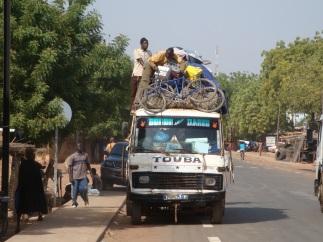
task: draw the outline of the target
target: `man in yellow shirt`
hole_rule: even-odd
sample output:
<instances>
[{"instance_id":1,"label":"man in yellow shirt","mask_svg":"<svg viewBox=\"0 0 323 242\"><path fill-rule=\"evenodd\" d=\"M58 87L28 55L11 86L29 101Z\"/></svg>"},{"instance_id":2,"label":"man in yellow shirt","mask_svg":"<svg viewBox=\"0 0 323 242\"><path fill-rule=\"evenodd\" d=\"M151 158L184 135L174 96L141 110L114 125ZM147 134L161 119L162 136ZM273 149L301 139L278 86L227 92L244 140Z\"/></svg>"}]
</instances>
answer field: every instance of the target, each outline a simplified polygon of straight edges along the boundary
<instances>
[{"instance_id":1,"label":"man in yellow shirt","mask_svg":"<svg viewBox=\"0 0 323 242\"><path fill-rule=\"evenodd\" d=\"M180 65L180 70L184 72L184 71L186 67L186 63L184 59L174 53L174 49L173 48L169 48L165 51L161 51L153 55L149 58L147 63L145 64L143 72L142 77L139 84L139 89L137 93L137 99L141 97L143 89L149 86L150 80L155 70L156 71L158 67L158 66L162 66L166 64L174 63Z\"/></svg>"},{"instance_id":2,"label":"man in yellow shirt","mask_svg":"<svg viewBox=\"0 0 323 242\"><path fill-rule=\"evenodd\" d=\"M107 143L105 151L109 154L110 154L112 150L116 143L115 138L113 137L111 137L108 144Z\"/></svg>"}]
</instances>

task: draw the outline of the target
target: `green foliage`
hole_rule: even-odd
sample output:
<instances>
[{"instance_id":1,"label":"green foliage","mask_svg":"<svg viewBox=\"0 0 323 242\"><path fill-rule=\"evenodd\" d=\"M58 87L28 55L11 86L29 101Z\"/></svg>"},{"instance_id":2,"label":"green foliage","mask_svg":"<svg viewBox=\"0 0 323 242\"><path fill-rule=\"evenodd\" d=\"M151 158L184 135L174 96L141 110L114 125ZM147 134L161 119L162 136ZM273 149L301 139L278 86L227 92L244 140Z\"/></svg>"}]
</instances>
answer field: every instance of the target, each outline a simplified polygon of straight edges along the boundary
<instances>
[{"instance_id":1,"label":"green foliage","mask_svg":"<svg viewBox=\"0 0 323 242\"><path fill-rule=\"evenodd\" d=\"M308 38L304 39L298 38L287 46L283 42L279 42L275 48L267 52L263 53L264 58L261 75L265 83L267 92L274 92L276 96L277 101L282 107L283 111L296 112L301 112L309 114L315 113L316 114L320 113L321 107L321 99L323 87L323 39L321 34L317 33L313 39Z\"/></svg>"},{"instance_id":2,"label":"green foliage","mask_svg":"<svg viewBox=\"0 0 323 242\"><path fill-rule=\"evenodd\" d=\"M279 116L280 124L280 131L289 130L292 128L286 114L299 112L307 114L311 116L320 114L321 110L321 100L323 93L323 39L321 34L317 33L313 39L302 39L298 38L287 46L284 42L278 42L276 48L263 53L264 58L260 75L248 74L239 72L228 75L220 74L218 78L227 92L229 97L229 114L226 121L227 127L231 129L236 137L256 139L260 136L270 133L275 133L277 128L277 121Z\"/></svg>"},{"instance_id":3,"label":"green foliage","mask_svg":"<svg viewBox=\"0 0 323 242\"><path fill-rule=\"evenodd\" d=\"M117 37L110 43L106 44L102 37L102 25L100 15L95 11L90 11L89 7L94 0L57 0L53 1L39 0L13 0L11 21L12 35L11 70L11 127L23 130L27 138L34 142L44 142L51 138L55 127L63 127L66 123L61 113L61 103L62 99L71 105L73 113L72 121L66 132L81 131L84 135L101 136L106 132L115 134L114 130L119 130L120 121L127 118L125 109L128 109L128 84L131 72L131 64L130 59L125 53L125 49L128 43L128 39L121 35ZM0 36L0 43L3 43L3 35ZM1 50L0 64L3 63ZM0 8L1 16L2 12L2 4Z\"/></svg>"},{"instance_id":4,"label":"green foliage","mask_svg":"<svg viewBox=\"0 0 323 242\"><path fill-rule=\"evenodd\" d=\"M229 113L225 120L227 132L231 132L234 137L257 139L262 134L269 132L273 129L277 115L273 112L269 112L270 106L261 94L261 90L263 83L256 74L236 72L229 75L221 74L217 77L228 94L229 106Z\"/></svg>"}]
</instances>

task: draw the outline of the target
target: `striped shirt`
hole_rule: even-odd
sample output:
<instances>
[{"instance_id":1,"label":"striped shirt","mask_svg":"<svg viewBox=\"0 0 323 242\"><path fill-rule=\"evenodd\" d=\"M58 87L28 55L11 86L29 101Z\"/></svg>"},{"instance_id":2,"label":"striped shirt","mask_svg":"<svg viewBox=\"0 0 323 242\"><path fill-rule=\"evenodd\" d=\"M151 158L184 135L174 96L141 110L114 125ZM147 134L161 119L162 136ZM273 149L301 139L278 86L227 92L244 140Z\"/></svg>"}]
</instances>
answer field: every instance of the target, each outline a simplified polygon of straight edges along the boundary
<instances>
[{"instance_id":1,"label":"striped shirt","mask_svg":"<svg viewBox=\"0 0 323 242\"><path fill-rule=\"evenodd\" d=\"M88 155L87 153L83 153L75 152L71 157L69 160L69 166L71 166L72 175L72 179L82 179L87 176L88 164L89 164Z\"/></svg>"}]
</instances>

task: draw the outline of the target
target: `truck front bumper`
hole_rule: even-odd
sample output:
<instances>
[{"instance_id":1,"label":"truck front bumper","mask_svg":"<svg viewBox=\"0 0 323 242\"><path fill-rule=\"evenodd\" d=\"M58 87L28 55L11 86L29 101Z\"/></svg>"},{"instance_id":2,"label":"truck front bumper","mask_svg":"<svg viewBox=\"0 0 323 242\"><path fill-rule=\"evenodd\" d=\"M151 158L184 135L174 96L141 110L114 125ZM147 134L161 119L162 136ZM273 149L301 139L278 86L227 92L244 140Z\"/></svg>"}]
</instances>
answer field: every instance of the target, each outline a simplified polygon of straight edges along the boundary
<instances>
[{"instance_id":1,"label":"truck front bumper","mask_svg":"<svg viewBox=\"0 0 323 242\"><path fill-rule=\"evenodd\" d=\"M143 205L165 206L177 203L183 206L187 205L188 206L194 204L194 206L205 206L221 200L225 198L225 191L218 192L202 193L198 193L190 194L192 193L185 194L185 192L181 193L175 198L171 198L166 194L161 193L157 194L146 194L128 193L127 198L128 201L139 203Z\"/></svg>"}]
</instances>

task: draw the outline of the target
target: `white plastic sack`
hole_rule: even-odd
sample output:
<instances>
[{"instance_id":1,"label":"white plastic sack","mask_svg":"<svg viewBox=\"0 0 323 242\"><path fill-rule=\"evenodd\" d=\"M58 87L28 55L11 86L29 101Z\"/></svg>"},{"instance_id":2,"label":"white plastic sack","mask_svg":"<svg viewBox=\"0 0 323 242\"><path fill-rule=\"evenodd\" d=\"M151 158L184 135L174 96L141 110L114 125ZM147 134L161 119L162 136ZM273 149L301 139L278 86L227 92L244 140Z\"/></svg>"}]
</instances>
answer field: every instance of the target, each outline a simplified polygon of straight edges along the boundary
<instances>
[{"instance_id":1,"label":"white plastic sack","mask_svg":"<svg viewBox=\"0 0 323 242\"><path fill-rule=\"evenodd\" d=\"M88 196L100 196L100 191L97 189L93 189L89 188L88 191Z\"/></svg>"}]
</instances>

